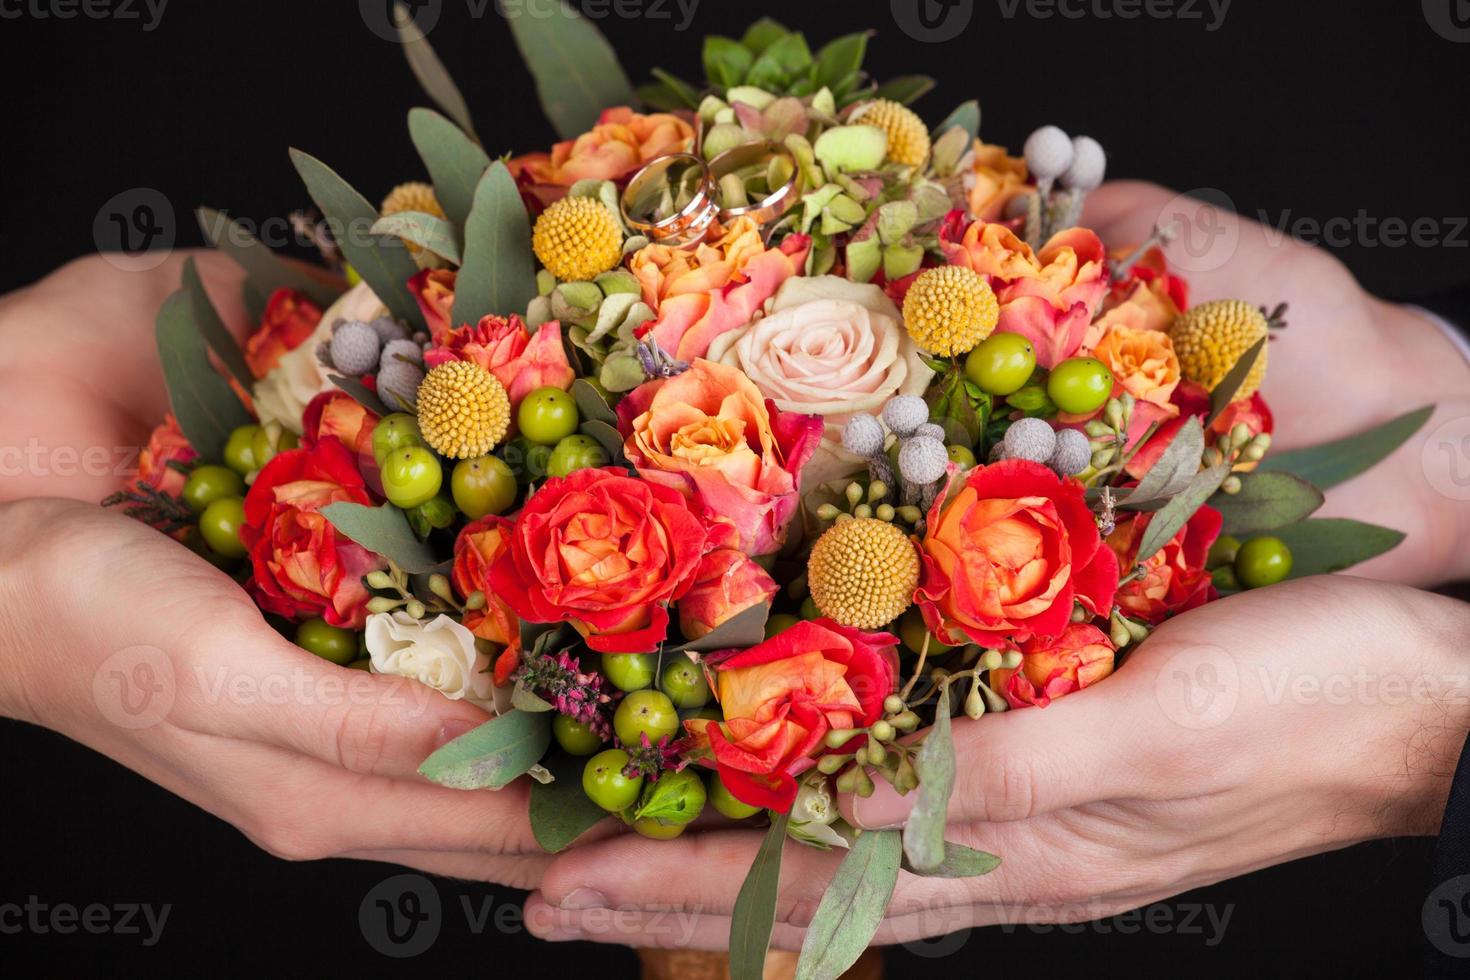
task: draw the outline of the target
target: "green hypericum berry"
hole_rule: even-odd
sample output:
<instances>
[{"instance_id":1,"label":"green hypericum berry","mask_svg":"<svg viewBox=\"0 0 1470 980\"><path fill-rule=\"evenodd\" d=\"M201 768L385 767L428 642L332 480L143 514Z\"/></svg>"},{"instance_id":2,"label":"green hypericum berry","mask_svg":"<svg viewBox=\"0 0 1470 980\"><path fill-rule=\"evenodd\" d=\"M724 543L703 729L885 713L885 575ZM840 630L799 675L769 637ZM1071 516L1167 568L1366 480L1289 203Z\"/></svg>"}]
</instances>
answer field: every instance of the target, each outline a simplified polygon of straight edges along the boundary
<instances>
[{"instance_id":1,"label":"green hypericum berry","mask_svg":"<svg viewBox=\"0 0 1470 980\"><path fill-rule=\"evenodd\" d=\"M227 497L242 497L245 492L244 479L234 470L224 466L208 464L199 466L192 470L187 479L181 495L187 506L197 514L203 512L213 501Z\"/></svg>"},{"instance_id":2,"label":"green hypericum berry","mask_svg":"<svg viewBox=\"0 0 1470 980\"><path fill-rule=\"evenodd\" d=\"M1112 391L1113 377L1108 367L1094 357L1069 358L1056 365L1047 379L1047 394L1062 412L1073 414L1087 414L1097 410L1106 402Z\"/></svg>"},{"instance_id":3,"label":"green hypericum berry","mask_svg":"<svg viewBox=\"0 0 1470 980\"><path fill-rule=\"evenodd\" d=\"M516 500L518 489L514 474L509 466L497 456L487 455L459 461L454 467L451 477L451 490L456 506L473 521L489 514L501 514L510 508Z\"/></svg>"},{"instance_id":4,"label":"green hypericum berry","mask_svg":"<svg viewBox=\"0 0 1470 980\"><path fill-rule=\"evenodd\" d=\"M702 669L687 658L681 657L675 659L664 668L660 681L660 688L679 709L698 708L707 703L711 696L710 687Z\"/></svg>"},{"instance_id":5,"label":"green hypericum berry","mask_svg":"<svg viewBox=\"0 0 1470 980\"><path fill-rule=\"evenodd\" d=\"M633 804L640 794L643 783L643 776L627 777L621 772L630 760L628 753L620 749L608 749L591 757L584 768L582 784L585 793L595 804L611 812L620 812Z\"/></svg>"},{"instance_id":6,"label":"green hypericum berry","mask_svg":"<svg viewBox=\"0 0 1470 980\"><path fill-rule=\"evenodd\" d=\"M372 446L375 459L380 467L388 455L396 449L423 445L422 436L415 417L406 413L393 413L380 420L374 429L372 440Z\"/></svg>"},{"instance_id":7,"label":"green hypericum berry","mask_svg":"<svg viewBox=\"0 0 1470 980\"><path fill-rule=\"evenodd\" d=\"M1243 588L1252 589L1275 584L1285 579L1290 574L1293 560L1290 548L1278 537L1264 536L1251 539L1240 546L1233 565L1236 576Z\"/></svg>"},{"instance_id":8,"label":"green hypericum berry","mask_svg":"<svg viewBox=\"0 0 1470 980\"><path fill-rule=\"evenodd\" d=\"M227 558L243 558L248 552L239 539L239 532L245 521L242 497L235 496L216 499L206 507L200 517L199 530L206 543L213 551Z\"/></svg>"},{"instance_id":9,"label":"green hypericum berry","mask_svg":"<svg viewBox=\"0 0 1470 980\"><path fill-rule=\"evenodd\" d=\"M698 774L692 769L685 769L677 772L665 772L644 796L644 801L639 809L665 824L687 824L692 821L702 812L707 800L706 789Z\"/></svg>"},{"instance_id":10,"label":"green hypericum berry","mask_svg":"<svg viewBox=\"0 0 1470 980\"><path fill-rule=\"evenodd\" d=\"M259 469L253 454L253 441L257 433L262 431L260 426L251 424L239 427L232 431L225 446L223 455L225 464L233 470L243 476Z\"/></svg>"},{"instance_id":11,"label":"green hypericum berry","mask_svg":"<svg viewBox=\"0 0 1470 980\"><path fill-rule=\"evenodd\" d=\"M601 657L601 673L617 688L624 691L637 691L651 686L654 680L657 667L657 657L653 654L615 654L603 653Z\"/></svg>"},{"instance_id":12,"label":"green hypericum berry","mask_svg":"<svg viewBox=\"0 0 1470 980\"><path fill-rule=\"evenodd\" d=\"M558 441L553 449L546 463L547 475L553 477L564 477L580 469L606 466L610 461L609 455L600 443L590 436L579 434L572 434Z\"/></svg>"},{"instance_id":13,"label":"green hypericum berry","mask_svg":"<svg viewBox=\"0 0 1470 980\"><path fill-rule=\"evenodd\" d=\"M427 448L420 446L405 446L390 453L381 463L381 479L385 495L393 505L406 510L427 502L437 495L443 483L442 467L437 457Z\"/></svg>"},{"instance_id":14,"label":"green hypericum berry","mask_svg":"<svg viewBox=\"0 0 1470 980\"><path fill-rule=\"evenodd\" d=\"M952 649L951 645L941 642L932 635L924 621L921 612L917 606L911 606L900 619L899 628L900 637L905 646L915 653L922 651L926 636L928 640L928 653L932 655Z\"/></svg>"},{"instance_id":15,"label":"green hypericum berry","mask_svg":"<svg viewBox=\"0 0 1470 980\"><path fill-rule=\"evenodd\" d=\"M769 616L765 625L765 638L770 638L801 621L798 617L787 613L778 613Z\"/></svg>"},{"instance_id":16,"label":"green hypericum berry","mask_svg":"<svg viewBox=\"0 0 1470 980\"><path fill-rule=\"evenodd\" d=\"M295 643L306 650L335 664L344 665L350 664L356 659L359 647L357 634L352 631L330 625L320 618L311 618L299 624L295 633Z\"/></svg>"},{"instance_id":17,"label":"green hypericum berry","mask_svg":"<svg viewBox=\"0 0 1470 980\"><path fill-rule=\"evenodd\" d=\"M1024 386L1031 376L1036 366L1036 356L1030 341L1016 333L996 332L974 348L966 358L965 371L967 378L989 394L1000 396L1009 395Z\"/></svg>"},{"instance_id":18,"label":"green hypericum berry","mask_svg":"<svg viewBox=\"0 0 1470 980\"><path fill-rule=\"evenodd\" d=\"M574 433L580 423L580 414L574 398L570 393L555 387L548 386L534 390L523 399L517 411L517 423L520 433L533 442L549 446Z\"/></svg>"},{"instance_id":19,"label":"green hypericum berry","mask_svg":"<svg viewBox=\"0 0 1470 980\"><path fill-rule=\"evenodd\" d=\"M962 468L969 469L977 465L977 460L973 452L970 448L960 445L949 445L946 450L949 460L953 462Z\"/></svg>"},{"instance_id":20,"label":"green hypericum berry","mask_svg":"<svg viewBox=\"0 0 1470 980\"><path fill-rule=\"evenodd\" d=\"M688 823L677 823L651 818L641 818L636 820L631 824L631 828L640 835L651 839L662 840L669 840L679 837L686 829Z\"/></svg>"},{"instance_id":21,"label":"green hypericum berry","mask_svg":"<svg viewBox=\"0 0 1470 980\"><path fill-rule=\"evenodd\" d=\"M561 748L573 756L589 756L597 752L605 743L589 726L566 715L559 714L552 721L552 734Z\"/></svg>"},{"instance_id":22,"label":"green hypericum berry","mask_svg":"<svg viewBox=\"0 0 1470 980\"><path fill-rule=\"evenodd\" d=\"M299 448L299 438L295 433L275 427L263 427L252 438L252 452L257 468L263 468L280 453ZM273 437L272 428L276 431Z\"/></svg>"},{"instance_id":23,"label":"green hypericum berry","mask_svg":"<svg viewBox=\"0 0 1470 980\"><path fill-rule=\"evenodd\" d=\"M650 742L654 743L666 736L672 736L679 728L679 716L671 699L661 691L649 690L639 690L628 694L621 702L614 714L613 723L615 733L622 744L632 747L641 745L641 736L646 734Z\"/></svg>"},{"instance_id":24,"label":"green hypericum berry","mask_svg":"<svg viewBox=\"0 0 1470 980\"><path fill-rule=\"evenodd\" d=\"M1221 535L1210 548L1206 560L1206 568L1215 569L1234 562L1241 545L1240 539L1230 535Z\"/></svg>"},{"instance_id":25,"label":"green hypericum berry","mask_svg":"<svg viewBox=\"0 0 1470 980\"><path fill-rule=\"evenodd\" d=\"M725 785L717 772L712 772L709 777L708 788L708 800L716 811L729 818L738 820L745 819L760 813L762 808L745 803L734 797Z\"/></svg>"}]
</instances>

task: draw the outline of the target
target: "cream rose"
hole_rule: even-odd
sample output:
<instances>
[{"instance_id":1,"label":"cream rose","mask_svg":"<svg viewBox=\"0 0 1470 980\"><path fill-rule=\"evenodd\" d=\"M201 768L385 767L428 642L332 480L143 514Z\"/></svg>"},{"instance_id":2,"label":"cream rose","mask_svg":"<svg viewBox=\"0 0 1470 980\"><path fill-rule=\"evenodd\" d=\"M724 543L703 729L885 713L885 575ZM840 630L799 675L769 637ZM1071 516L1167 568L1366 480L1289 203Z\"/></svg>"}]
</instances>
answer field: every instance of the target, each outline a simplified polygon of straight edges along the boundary
<instances>
[{"instance_id":1,"label":"cream rose","mask_svg":"<svg viewBox=\"0 0 1470 980\"><path fill-rule=\"evenodd\" d=\"M253 386L252 398L261 423L277 422L298 435L302 432L302 419L307 404L318 394L335 388L328 376L328 371L318 360L316 351L320 344L330 339L333 324L342 319L370 321L389 312L366 283L359 283L341 296L324 312L313 334L297 348L281 356L275 367Z\"/></svg>"},{"instance_id":2,"label":"cream rose","mask_svg":"<svg viewBox=\"0 0 1470 980\"><path fill-rule=\"evenodd\" d=\"M406 677L420 682L455 700L463 699L491 711L496 711L496 693L489 656L477 649L474 635L463 625L442 614L426 623L400 612L371 614L366 621L365 638L373 672Z\"/></svg>"},{"instance_id":3,"label":"cream rose","mask_svg":"<svg viewBox=\"0 0 1470 980\"><path fill-rule=\"evenodd\" d=\"M708 358L739 368L780 410L822 416L826 427L822 445L802 473L802 486L812 486L849 475L861 467L861 461L841 448L840 429L855 413L875 413L895 394L922 395L933 375L904 329L898 308L879 287L832 276L789 278L766 304L764 316L716 338L710 347Z\"/></svg>"}]
</instances>

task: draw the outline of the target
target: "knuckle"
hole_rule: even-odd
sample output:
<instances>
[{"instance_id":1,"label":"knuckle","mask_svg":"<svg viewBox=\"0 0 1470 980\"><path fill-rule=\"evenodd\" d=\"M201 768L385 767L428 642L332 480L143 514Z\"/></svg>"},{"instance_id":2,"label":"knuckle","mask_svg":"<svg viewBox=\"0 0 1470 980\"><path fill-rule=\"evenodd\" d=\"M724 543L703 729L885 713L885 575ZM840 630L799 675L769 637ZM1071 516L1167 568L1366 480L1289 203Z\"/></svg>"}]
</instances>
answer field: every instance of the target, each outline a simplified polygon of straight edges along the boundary
<instances>
[{"instance_id":1,"label":"knuckle","mask_svg":"<svg viewBox=\"0 0 1470 980\"><path fill-rule=\"evenodd\" d=\"M991 822L1024 820L1034 815L1036 806L1036 779L1034 766L1026 756L1010 751L999 751L987 754L980 770L976 790L979 795L983 818Z\"/></svg>"},{"instance_id":2,"label":"knuckle","mask_svg":"<svg viewBox=\"0 0 1470 980\"><path fill-rule=\"evenodd\" d=\"M375 773L383 763L388 753L391 728L381 716L381 709L376 706L348 706L327 716L327 722L330 732L328 742L333 748L336 763L346 770L357 773Z\"/></svg>"}]
</instances>

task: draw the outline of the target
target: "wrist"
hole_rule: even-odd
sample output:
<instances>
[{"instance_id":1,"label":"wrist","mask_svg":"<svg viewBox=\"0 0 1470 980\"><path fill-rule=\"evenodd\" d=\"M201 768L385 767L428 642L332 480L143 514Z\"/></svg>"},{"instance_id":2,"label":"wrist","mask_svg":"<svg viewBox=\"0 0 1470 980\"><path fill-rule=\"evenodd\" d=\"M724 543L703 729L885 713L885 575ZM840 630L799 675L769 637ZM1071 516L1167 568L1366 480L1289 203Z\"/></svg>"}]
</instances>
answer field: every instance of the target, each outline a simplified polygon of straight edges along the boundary
<instances>
[{"instance_id":1,"label":"wrist","mask_svg":"<svg viewBox=\"0 0 1470 980\"><path fill-rule=\"evenodd\" d=\"M22 500L9 503L0 502L0 716L42 724L37 695L30 680L34 677L30 614L37 600L31 584L36 578L30 573L33 529L47 519L37 511L45 510L52 502L37 500Z\"/></svg>"}]
</instances>

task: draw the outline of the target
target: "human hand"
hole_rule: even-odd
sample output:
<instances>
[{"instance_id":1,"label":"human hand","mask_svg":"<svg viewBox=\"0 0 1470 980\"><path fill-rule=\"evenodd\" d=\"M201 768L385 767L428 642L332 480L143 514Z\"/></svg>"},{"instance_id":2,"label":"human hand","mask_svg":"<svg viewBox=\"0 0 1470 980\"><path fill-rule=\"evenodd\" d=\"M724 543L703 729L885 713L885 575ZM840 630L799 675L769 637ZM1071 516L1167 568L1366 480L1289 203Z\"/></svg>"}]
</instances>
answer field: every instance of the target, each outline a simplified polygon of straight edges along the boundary
<instances>
[{"instance_id":1,"label":"human hand","mask_svg":"<svg viewBox=\"0 0 1470 980\"><path fill-rule=\"evenodd\" d=\"M1470 416L1470 365L1437 326L1416 311L1371 297L1333 255L1264 225L1145 182L1118 182L1105 185L1089 196L1083 222L1096 230L1110 248L1127 247L1147 238L1155 223L1182 218L1187 224L1164 251L1170 262L1190 283L1190 303L1230 297L1273 308L1279 302L1288 302L1287 329L1271 343L1264 394L1274 413L1273 453L1314 445L1359 433L1424 404L1438 405L1435 414L1412 439L1372 470L1327 492L1327 502L1317 516L1350 517L1396 528L1409 536L1400 546L1355 568L1355 574L1424 586L1470 577L1470 508L1436 488L1461 478L1450 455L1424 451L1435 429L1448 420Z\"/></svg>"},{"instance_id":2,"label":"human hand","mask_svg":"<svg viewBox=\"0 0 1470 980\"><path fill-rule=\"evenodd\" d=\"M344 856L401 864L440 874L533 887L547 861L529 828L524 780L499 792L467 793L431 785L415 769L434 748L487 720L482 710L407 679L337 667L300 649L272 630L238 584L178 543L134 520L90 506L56 499L0 505L0 714L47 726L89 746L229 822L270 853L291 860Z\"/></svg>"},{"instance_id":3,"label":"human hand","mask_svg":"<svg viewBox=\"0 0 1470 980\"><path fill-rule=\"evenodd\" d=\"M1248 871L1372 838L1435 833L1459 750L1470 727L1470 672L1460 639L1470 630L1470 608L1454 600L1369 580L1337 576L1304 579L1222 600L1165 623L1108 680L1049 705L953 723L960 770L950 809L949 840L1001 855L1001 867L985 877L956 880L901 875L876 943L894 943L1002 921L1078 921L1104 917ZM566 853L553 862L527 908L527 922L547 939L605 938L606 909L620 909L618 941L640 946L682 944L715 949L726 945L733 902L764 832L719 829L662 842L627 835ZM842 855L787 844L772 942L779 948L796 948ZM872 799L843 800L845 816L871 830L901 824L911 803L880 783Z\"/></svg>"}]
</instances>

